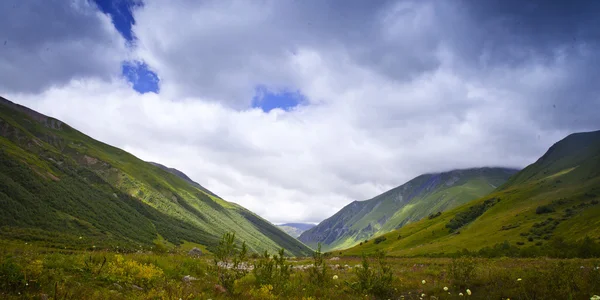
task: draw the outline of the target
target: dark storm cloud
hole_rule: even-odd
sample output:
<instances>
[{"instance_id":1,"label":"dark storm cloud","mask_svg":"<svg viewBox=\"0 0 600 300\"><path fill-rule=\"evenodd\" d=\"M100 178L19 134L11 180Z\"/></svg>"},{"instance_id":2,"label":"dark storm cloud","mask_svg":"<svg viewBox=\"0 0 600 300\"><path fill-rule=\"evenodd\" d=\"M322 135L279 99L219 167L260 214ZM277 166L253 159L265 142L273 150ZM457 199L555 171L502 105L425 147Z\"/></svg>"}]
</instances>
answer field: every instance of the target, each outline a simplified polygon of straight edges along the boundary
<instances>
[{"instance_id":1,"label":"dark storm cloud","mask_svg":"<svg viewBox=\"0 0 600 300\"><path fill-rule=\"evenodd\" d=\"M294 0L235 1L149 0L132 12L136 20L132 30L137 39L131 54L157 72L161 83L160 93L139 95L124 81L104 81L105 70L84 72L64 61L54 66L58 75L25 63L38 43L12 54L24 71L13 75L23 79L39 70L49 73L47 80L94 76L98 78L13 98L62 119L89 134L145 158L178 168L228 200L238 202L274 222L320 221L351 201L367 199L423 173L460 168L488 166L523 167L537 159L552 144L572 132L599 129L599 68L597 1L573 2L522 1L346 1ZM307 103L291 111L272 110L268 113L249 107L257 85L272 90L287 88L306 95ZM105 43L104 34L79 28L64 30L66 36L48 37L64 45L79 45L91 52L99 45L84 44L91 39ZM109 58L91 54L82 57L100 62ZM37 36L33 26L22 33ZM63 8L63 2L47 2ZM107 68L121 64L107 62Z\"/></svg>"},{"instance_id":2,"label":"dark storm cloud","mask_svg":"<svg viewBox=\"0 0 600 300\"><path fill-rule=\"evenodd\" d=\"M124 54L123 40L119 37L107 17L97 11L95 7L86 1L67 1L59 0L37 1L6 0L0 2L0 89L11 92L39 92L51 86L64 84L74 78L97 77L107 78L119 71L119 63Z\"/></svg>"}]
</instances>

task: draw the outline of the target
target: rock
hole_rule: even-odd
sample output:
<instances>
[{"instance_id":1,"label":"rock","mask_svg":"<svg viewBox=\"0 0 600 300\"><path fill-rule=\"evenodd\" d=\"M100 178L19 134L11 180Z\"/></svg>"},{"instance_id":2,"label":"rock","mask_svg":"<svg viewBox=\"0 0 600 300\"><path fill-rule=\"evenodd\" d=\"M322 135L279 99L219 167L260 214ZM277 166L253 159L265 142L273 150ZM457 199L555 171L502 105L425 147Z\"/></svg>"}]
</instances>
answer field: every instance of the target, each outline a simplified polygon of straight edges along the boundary
<instances>
[{"instance_id":1,"label":"rock","mask_svg":"<svg viewBox=\"0 0 600 300\"><path fill-rule=\"evenodd\" d=\"M189 256L196 257L202 256L203 254L201 250L195 247L191 249L188 253Z\"/></svg>"},{"instance_id":2,"label":"rock","mask_svg":"<svg viewBox=\"0 0 600 300\"><path fill-rule=\"evenodd\" d=\"M193 281L195 281L198 279L189 275L187 275L183 277L182 280L185 283L189 283Z\"/></svg>"},{"instance_id":3,"label":"rock","mask_svg":"<svg viewBox=\"0 0 600 300\"><path fill-rule=\"evenodd\" d=\"M121 290L124 288L122 286L117 283L114 283L113 286L119 290Z\"/></svg>"},{"instance_id":4,"label":"rock","mask_svg":"<svg viewBox=\"0 0 600 300\"><path fill-rule=\"evenodd\" d=\"M226 293L227 291L224 287L218 284L215 284L214 288L215 292L220 293Z\"/></svg>"},{"instance_id":5,"label":"rock","mask_svg":"<svg viewBox=\"0 0 600 300\"><path fill-rule=\"evenodd\" d=\"M336 261L340 259L339 257L333 257L329 260L332 261Z\"/></svg>"},{"instance_id":6,"label":"rock","mask_svg":"<svg viewBox=\"0 0 600 300\"><path fill-rule=\"evenodd\" d=\"M143 291L144 290L143 288L136 285L133 285L132 283L131 288L135 289L139 291Z\"/></svg>"}]
</instances>

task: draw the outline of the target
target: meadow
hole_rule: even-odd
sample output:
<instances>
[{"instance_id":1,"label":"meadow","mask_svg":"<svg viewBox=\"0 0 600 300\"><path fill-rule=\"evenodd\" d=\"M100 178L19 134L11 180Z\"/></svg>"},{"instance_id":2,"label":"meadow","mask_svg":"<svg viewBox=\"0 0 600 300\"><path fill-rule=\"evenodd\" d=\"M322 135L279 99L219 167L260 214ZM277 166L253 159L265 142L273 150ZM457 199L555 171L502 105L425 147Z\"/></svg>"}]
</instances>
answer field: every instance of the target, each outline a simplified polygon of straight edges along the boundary
<instances>
[{"instance_id":1,"label":"meadow","mask_svg":"<svg viewBox=\"0 0 600 300\"><path fill-rule=\"evenodd\" d=\"M246 246L235 243L232 235L225 235L215 252L196 257L188 256L188 248L171 249L162 253L143 251L125 253L114 250L71 251L43 248L27 243L3 242L0 246L0 298L7 299L309 299L576 299L591 299L600 292L600 259L501 258L481 258L462 256L451 258L416 257L412 258L387 257L382 253L367 257L337 257L332 253L315 252L313 257L298 258L288 257L282 252L271 254L248 253Z\"/></svg>"}]
</instances>

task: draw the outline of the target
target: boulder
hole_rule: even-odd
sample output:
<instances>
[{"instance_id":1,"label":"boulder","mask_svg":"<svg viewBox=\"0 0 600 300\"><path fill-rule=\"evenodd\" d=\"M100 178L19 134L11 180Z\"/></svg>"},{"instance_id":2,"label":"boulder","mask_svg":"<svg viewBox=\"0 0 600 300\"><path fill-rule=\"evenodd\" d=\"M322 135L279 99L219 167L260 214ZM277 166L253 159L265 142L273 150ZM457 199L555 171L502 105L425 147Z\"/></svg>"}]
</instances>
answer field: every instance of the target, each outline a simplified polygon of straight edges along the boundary
<instances>
[{"instance_id":1,"label":"boulder","mask_svg":"<svg viewBox=\"0 0 600 300\"><path fill-rule=\"evenodd\" d=\"M203 255L202 251L198 248L195 247L189 251L188 254L190 256L194 257L198 257Z\"/></svg>"}]
</instances>

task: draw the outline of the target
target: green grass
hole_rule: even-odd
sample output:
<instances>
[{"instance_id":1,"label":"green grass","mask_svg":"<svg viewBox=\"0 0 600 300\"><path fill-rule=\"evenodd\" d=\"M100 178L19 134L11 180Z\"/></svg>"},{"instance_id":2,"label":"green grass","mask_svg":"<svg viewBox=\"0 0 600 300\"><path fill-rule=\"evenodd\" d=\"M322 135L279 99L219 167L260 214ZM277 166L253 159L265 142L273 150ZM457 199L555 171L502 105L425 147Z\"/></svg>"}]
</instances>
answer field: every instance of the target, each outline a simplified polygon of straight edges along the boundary
<instances>
[{"instance_id":1,"label":"green grass","mask_svg":"<svg viewBox=\"0 0 600 300\"><path fill-rule=\"evenodd\" d=\"M362 273L361 259L348 257L337 260L325 257L324 262L328 279L316 282L311 280L310 264L315 262L311 259L296 259L284 261L279 264L295 266L289 275L265 270L265 259L250 259L249 264L263 265L262 272L247 272L234 282L231 290L223 291L218 288L220 281L211 256L192 258L185 255L183 251L167 254L156 254L145 251L127 254L110 251L61 251L38 248L28 244L0 243L0 299L39 299L42 294L52 299L282 299L465 299L588 299L600 291L600 259L572 259L566 260L542 258L529 259L505 258L493 259L451 258L385 258L384 263L389 269L391 280L379 281L382 286L377 289L360 289L376 278L381 270L376 258L368 258L369 268L376 272ZM182 280L186 275L195 278L188 282ZM271 273L275 277L264 277ZM467 297L467 289L472 293Z\"/></svg>"},{"instance_id":2,"label":"green grass","mask_svg":"<svg viewBox=\"0 0 600 300\"><path fill-rule=\"evenodd\" d=\"M173 173L141 160L122 150L95 140L57 120L43 116L0 99L0 208L1 238L12 240L24 240L42 245L62 248L125 247L132 250L141 247L151 247L159 235L175 247L186 242L198 244L209 250L214 249L222 233L234 231L240 239L245 239L251 252L275 251L283 246L291 255L306 255L311 249L284 233L268 222L236 204L226 201Z\"/></svg>"}]
</instances>

